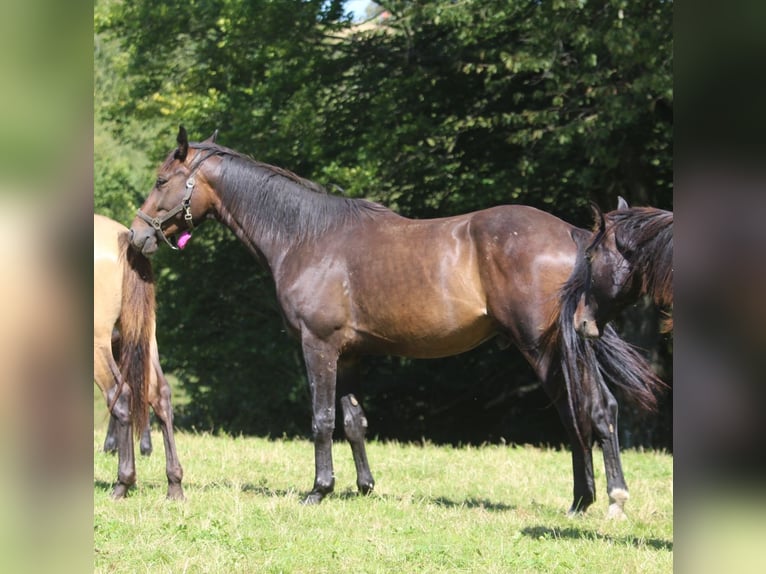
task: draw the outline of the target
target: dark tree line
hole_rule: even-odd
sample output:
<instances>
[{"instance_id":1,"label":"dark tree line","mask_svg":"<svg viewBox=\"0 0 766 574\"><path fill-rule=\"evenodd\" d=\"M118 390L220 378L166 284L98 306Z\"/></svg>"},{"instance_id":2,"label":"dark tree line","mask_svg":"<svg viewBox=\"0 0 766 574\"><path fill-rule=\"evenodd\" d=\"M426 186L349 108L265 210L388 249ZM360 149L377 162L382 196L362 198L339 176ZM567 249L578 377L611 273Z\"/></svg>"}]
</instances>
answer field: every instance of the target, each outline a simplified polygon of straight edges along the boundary
<instances>
[{"instance_id":1,"label":"dark tree line","mask_svg":"<svg viewBox=\"0 0 766 574\"><path fill-rule=\"evenodd\" d=\"M460 213L502 203L532 204L580 226L592 225L589 202L613 209L620 194L633 203L672 209L672 2L608 0L598 2L493 0L379 2L385 13L362 27L350 21L339 0L206 0L121 2L100 0L96 4L96 210L127 223L150 187L154 170L172 146L180 122L200 141L218 129L220 143L319 182L333 192L378 200L406 216L423 218ZM208 223L182 254L161 250L155 261L159 285L158 336L166 370L177 375L191 400L178 416L178 422L196 427L277 436L309 433L308 391L298 344L284 333L270 280L227 229ZM357 366L358 391L369 416L372 434L400 439L457 442L509 441L559 444L564 438L557 417L520 354L489 344L459 357L427 361L376 357ZM672 380L672 339L655 335L656 318L651 309L625 319L626 335L646 348L668 382ZM623 443L671 448L671 401L667 398L659 414L640 421L625 411Z\"/></svg>"}]
</instances>

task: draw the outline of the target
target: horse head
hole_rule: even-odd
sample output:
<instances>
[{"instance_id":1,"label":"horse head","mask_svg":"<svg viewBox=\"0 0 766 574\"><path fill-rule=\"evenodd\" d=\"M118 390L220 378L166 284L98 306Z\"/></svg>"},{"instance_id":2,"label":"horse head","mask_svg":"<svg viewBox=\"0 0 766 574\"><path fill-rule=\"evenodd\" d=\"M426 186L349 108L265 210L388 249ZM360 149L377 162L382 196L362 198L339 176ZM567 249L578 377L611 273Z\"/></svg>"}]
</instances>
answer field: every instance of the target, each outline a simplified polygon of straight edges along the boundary
<instances>
[{"instance_id":1,"label":"horse head","mask_svg":"<svg viewBox=\"0 0 766 574\"><path fill-rule=\"evenodd\" d=\"M620 247L613 227L607 224L607 219L598 206L592 205L597 223L597 227L584 254L584 290L579 299L573 318L575 327L579 334L586 337L597 337L601 335L607 322L611 320L622 307L622 303L632 296L634 291L632 268ZM628 209L628 203L620 196L618 204L618 210Z\"/></svg>"},{"instance_id":2,"label":"horse head","mask_svg":"<svg viewBox=\"0 0 766 574\"><path fill-rule=\"evenodd\" d=\"M217 136L217 131L201 144L190 144L186 130L180 126L177 138L177 147L171 151L158 171L155 183L132 223L130 230L130 238L132 246L145 255L150 255L157 251L159 239L163 240L173 249L183 249L191 236L191 231L215 210L215 196L210 185L210 179L215 177L217 172L212 162L205 161L215 154L214 142Z\"/></svg>"}]
</instances>

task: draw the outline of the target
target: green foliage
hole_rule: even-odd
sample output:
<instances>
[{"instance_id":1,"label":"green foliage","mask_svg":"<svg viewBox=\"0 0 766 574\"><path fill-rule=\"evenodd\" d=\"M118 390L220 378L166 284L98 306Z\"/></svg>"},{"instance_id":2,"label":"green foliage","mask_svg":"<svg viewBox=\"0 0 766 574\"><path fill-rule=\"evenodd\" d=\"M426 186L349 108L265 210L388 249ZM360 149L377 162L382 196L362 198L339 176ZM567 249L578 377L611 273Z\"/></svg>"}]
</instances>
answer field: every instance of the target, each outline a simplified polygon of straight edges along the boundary
<instances>
[{"instance_id":1,"label":"green foliage","mask_svg":"<svg viewBox=\"0 0 766 574\"><path fill-rule=\"evenodd\" d=\"M672 1L652 0L628 3L623 0L532 2L517 0L381 1L389 16L372 26L354 27L337 0L230 1L96 1L96 209L127 222L150 186L154 169L172 147L178 123L186 124L193 139L201 140L219 128L219 142L356 197L369 197L411 217L445 216L507 202L535 205L583 227L591 224L589 200L611 209L619 193L633 203L672 209ZM159 339L165 364L180 376L193 399L182 417L188 424L246 432L295 433L308 428L307 392L298 347L284 332L270 281L227 231L204 228L181 255L162 250L156 261L159 279ZM514 389L530 384L531 372L515 352L484 348L454 360L420 362L395 359L375 360L361 371L366 385L360 388L375 432L433 436L443 440L536 440L520 428L553 412L541 392L512 425L507 414L520 400ZM669 445L667 433L661 439L632 436L639 443ZM531 435L557 437L560 427L556 421L547 434L534 429ZM470 419L472 432L448 436L447 429L466 428Z\"/></svg>"}]
</instances>

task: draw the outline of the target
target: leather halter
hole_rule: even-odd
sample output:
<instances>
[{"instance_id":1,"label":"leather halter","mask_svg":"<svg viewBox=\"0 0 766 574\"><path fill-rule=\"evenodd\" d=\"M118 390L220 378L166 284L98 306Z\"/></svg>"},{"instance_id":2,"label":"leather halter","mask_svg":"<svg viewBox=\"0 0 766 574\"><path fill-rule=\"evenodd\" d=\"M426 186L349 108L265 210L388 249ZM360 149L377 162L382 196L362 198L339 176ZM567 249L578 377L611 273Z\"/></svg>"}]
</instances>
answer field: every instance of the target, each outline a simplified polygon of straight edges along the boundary
<instances>
[{"instance_id":1,"label":"leather halter","mask_svg":"<svg viewBox=\"0 0 766 574\"><path fill-rule=\"evenodd\" d=\"M137 212L137 216L152 226L155 230L155 234L162 238L169 247L174 250L179 250L179 248L171 243L162 230L165 223L175 217L179 212L183 211L188 231L192 231L194 228L192 215L190 205L192 195L196 181L194 175L200 168L202 163L217 152L211 151L200 159L193 166L189 177L186 182L186 190L180 204L165 213L163 216L151 217L139 209Z\"/></svg>"},{"instance_id":2,"label":"leather halter","mask_svg":"<svg viewBox=\"0 0 766 574\"><path fill-rule=\"evenodd\" d=\"M186 191L180 204L166 213L161 217L156 217L152 218L139 209L137 212L138 217L150 224L154 229L156 235L160 236L171 249L178 250L179 248L171 243L162 230L163 225L168 221L177 215L180 211L184 211L184 217L189 231L193 230L192 216L190 206L190 202L195 183L195 177L191 176L187 179L186 186Z\"/></svg>"}]
</instances>

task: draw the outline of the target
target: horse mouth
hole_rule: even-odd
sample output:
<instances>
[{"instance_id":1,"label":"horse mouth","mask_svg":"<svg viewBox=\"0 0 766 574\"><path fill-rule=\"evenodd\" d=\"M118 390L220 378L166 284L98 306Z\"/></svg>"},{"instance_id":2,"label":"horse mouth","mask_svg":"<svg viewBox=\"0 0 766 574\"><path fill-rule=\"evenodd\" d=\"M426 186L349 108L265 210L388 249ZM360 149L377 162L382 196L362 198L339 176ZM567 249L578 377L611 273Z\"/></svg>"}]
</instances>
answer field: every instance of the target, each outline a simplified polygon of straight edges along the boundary
<instances>
[{"instance_id":1,"label":"horse mouth","mask_svg":"<svg viewBox=\"0 0 766 574\"><path fill-rule=\"evenodd\" d=\"M582 321L576 328L578 334L586 338L597 338L601 336L601 330L597 325L596 321Z\"/></svg>"},{"instance_id":2,"label":"horse mouth","mask_svg":"<svg viewBox=\"0 0 766 574\"><path fill-rule=\"evenodd\" d=\"M139 249L141 253L145 256L151 256L157 251L158 247L157 238L153 235L146 237L142 244L138 244L134 243L134 246Z\"/></svg>"}]
</instances>

